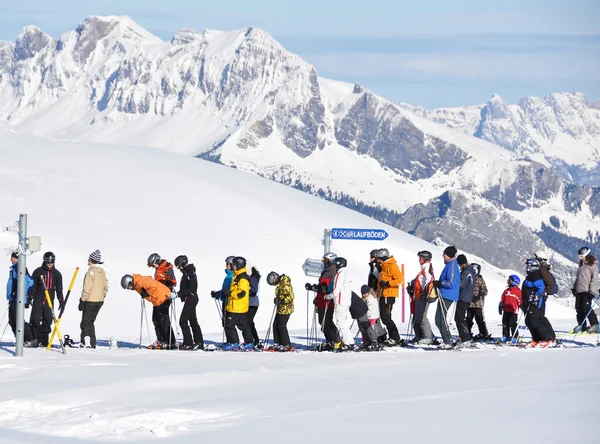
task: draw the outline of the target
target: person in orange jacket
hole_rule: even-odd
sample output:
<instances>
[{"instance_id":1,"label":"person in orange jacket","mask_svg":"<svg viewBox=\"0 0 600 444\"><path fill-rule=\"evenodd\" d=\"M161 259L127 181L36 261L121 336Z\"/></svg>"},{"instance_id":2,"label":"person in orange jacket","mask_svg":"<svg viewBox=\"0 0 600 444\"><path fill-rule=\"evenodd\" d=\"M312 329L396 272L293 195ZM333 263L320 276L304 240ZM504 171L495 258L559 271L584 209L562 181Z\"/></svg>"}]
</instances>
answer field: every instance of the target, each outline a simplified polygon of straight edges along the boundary
<instances>
[{"instance_id":1,"label":"person in orange jacket","mask_svg":"<svg viewBox=\"0 0 600 444\"><path fill-rule=\"evenodd\" d=\"M378 291L381 320L388 330L389 337L383 344L389 346L403 345L404 342L400 338L398 330L392 318L392 312L393 306L399 294L399 290L404 278L394 257L390 255L388 250L384 248L376 251L376 261L380 264L381 268L378 278Z\"/></svg>"},{"instance_id":2,"label":"person in orange jacket","mask_svg":"<svg viewBox=\"0 0 600 444\"><path fill-rule=\"evenodd\" d=\"M164 302L163 306L153 308L152 318L155 328L158 343L177 344L176 339L171 324L171 317L168 315L166 320L168 327L165 334L162 328L156 328L156 325L161 325L162 321L162 315L160 312L164 312L168 313L172 303L171 299L175 299L174 289L177 284L173 265L164 259L157 253L153 253L148 257L147 264L149 268L155 268L154 280L155 280L168 287L173 295Z\"/></svg>"},{"instance_id":3,"label":"person in orange jacket","mask_svg":"<svg viewBox=\"0 0 600 444\"><path fill-rule=\"evenodd\" d=\"M141 297L149 302L153 305L153 315L152 319L157 335L157 342L147 347L153 349L163 349L176 348L176 342L170 343L164 341L164 337L168 340L170 325L169 310L165 303L170 297L171 291L168 287L149 276L144 276L136 274L122 276L121 285L123 289L132 290L136 291Z\"/></svg>"}]
</instances>

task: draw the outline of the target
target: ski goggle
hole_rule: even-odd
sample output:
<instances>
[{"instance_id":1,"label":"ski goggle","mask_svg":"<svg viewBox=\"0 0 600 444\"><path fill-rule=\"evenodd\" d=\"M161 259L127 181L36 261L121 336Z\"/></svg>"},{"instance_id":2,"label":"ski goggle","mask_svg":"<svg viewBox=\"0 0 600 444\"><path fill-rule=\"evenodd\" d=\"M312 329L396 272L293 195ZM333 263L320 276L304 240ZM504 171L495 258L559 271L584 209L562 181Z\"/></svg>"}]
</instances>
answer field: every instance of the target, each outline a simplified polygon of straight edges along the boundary
<instances>
[{"instance_id":1,"label":"ski goggle","mask_svg":"<svg viewBox=\"0 0 600 444\"><path fill-rule=\"evenodd\" d=\"M55 257L53 256L49 257L47 257L43 259L43 262L47 264L54 264L55 262Z\"/></svg>"}]
</instances>

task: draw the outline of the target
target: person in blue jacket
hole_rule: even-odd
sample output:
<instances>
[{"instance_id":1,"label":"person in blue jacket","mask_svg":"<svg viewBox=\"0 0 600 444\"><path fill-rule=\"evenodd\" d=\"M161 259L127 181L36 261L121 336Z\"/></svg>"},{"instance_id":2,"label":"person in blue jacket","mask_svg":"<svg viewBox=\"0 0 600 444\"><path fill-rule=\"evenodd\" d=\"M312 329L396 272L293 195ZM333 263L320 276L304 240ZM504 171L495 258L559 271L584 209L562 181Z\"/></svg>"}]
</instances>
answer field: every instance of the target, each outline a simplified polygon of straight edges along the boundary
<instances>
[{"instance_id":1,"label":"person in blue jacket","mask_svg":"<svg viewBox=\"0 0 600 444\"><path fill-rule=\"evenodd\" d=\"M225 272L226 275L223 282L221 290L215 291L211 291L211 296L216 299L219 299L222 303L221 312L221 316L222 322L224 321L225 311L227 304L227 297L229 293L229 289L231 285L234 275L232 268L232 263L235 256L228 256L225 260L226 267Z\"/></svg>"},{"instance_id":2,"label":"person in blue jacket","mask_svg":"<svg viewBox=\"0 0 600 444\"><path fill-rule=\"evenodd\" d=\"M16 337L17 301L18 273L18 255L14 251L11 255L11 266L9 269L9 278L7 284L7 299L9 303L9 324ZM33 343L34 337L29 324L30 323L24 322L24 338L25 346L29 347L38 345ZM29 302L27 294L33 283L33 281L26 268L25 300L25 308L29 308Z\"/></svg>"},{"instance_id":3,"label":"person in blue jacket","mask_svg":"<svg viewBox=\"0 0 600 444\"><path fill-rule=\"evenodd\" d=\"M525 323L529 330L532 336L532 340L530 346L534 347L538 345L545 348L553 344L553 330L542 309L546 294L544 281L540 270L541 266L537 259L527 259L525 264L527 273L526 278L522 285L522 292L523 310L525 313Z\"/></svg>"},{"instance_id":4,"label":"person in blue jacket","mask_svg":"<svg viewBox=\"0 0 600 444\"><path fill-rule=\"evenodd\" d=\"M445 346L452 346L452 337L449 329L448 314L451 310L452 305L458 301L460 288L460 269L456 259L457 249L453 246L449 246L444 250L443 255L445 266L438 280L434 280L434 284L440 291L440 296L435 317L435 321L443 340Z\"/></svg>"}]
</instances>

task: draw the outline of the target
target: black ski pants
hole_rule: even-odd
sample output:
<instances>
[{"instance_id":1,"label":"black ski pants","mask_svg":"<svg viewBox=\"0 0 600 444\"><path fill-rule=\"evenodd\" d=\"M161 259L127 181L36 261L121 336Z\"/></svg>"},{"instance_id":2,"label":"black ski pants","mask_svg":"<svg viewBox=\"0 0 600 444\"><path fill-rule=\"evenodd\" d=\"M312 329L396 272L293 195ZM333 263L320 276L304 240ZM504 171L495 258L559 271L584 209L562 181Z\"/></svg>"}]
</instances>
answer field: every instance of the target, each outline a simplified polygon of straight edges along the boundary
<instances>
[{"instance_id":1,"label":"black ski pants","mask_svg":"<svg viewBox=\"0 0 600 444\"><path fill-rule=\"evenodd\" d=\"M479 332L482 336L487 337L489 333L486 325L484 312L483 308L468 308L467 313L467 326L471 335L472 333L472 328L474 324L474 320L476 322L479 330Z\"/></svg>"},{"instance_id":2,"label":"black ski pants","mask_svg":"<svg viewBox=\"0 0 600 444\"><path fill-rule=\"evenodd\" d=\"M379 301L380 315L381 320L386 327L388 332L389 338L399 342L400 338L399 333L397 327L392 318L392 312L393 306L396 301L397 297L380 297Z\"/></svg>"},{"instance_id":3,"label":"black ski pants","mask_svg":"<svg viewBox=\"0 0 600 444\"><path fill-rule=\"evenodd\" d=\"M319 323L322 327L326 342L334 343L338 343L341 341L340 337L339 332L333 320L334 309L332 306L327 308L318 308L318 317Z\"/></svg>"},{"instance_id":4,"label":"black ski pants","mask_svg":"<svg viewBox=\"0 0 600 444\"><path fill-rule=\"evenodd\" d=\"M253 339L254 344L257 345L260 343L260 339L258 335L254 321L254 319L258 309L258 306L250 306L248 312L248 320L250 328L252 333Z\"/></svg>"},{"instance_id":5,"label":"black ski pants","mask_svg":"<svg viewBox=\"0 0 600 444\"><path fill-rule=\"evenodd\" d=\"M197 344L203 348L204 346L203 337L199 323L198 324L196 309L199 299L197 295L190 295L185 298L183 307L179 321L179 324L181 328L183 337L183 345L190 346Z\"/></svg>"},{"instance_id":6,"label":"black ski pants","mask_svg":"<svg viewBox=\"0 0 600 444\"><path fill-rule=\"evenodd\" d=\"M87 302L87 301L83 303L82 319L80 324L81 332L81 338L80 340L83 345L84 341L85 336L90 336L90 344L91 348L96 348L95 321L100 310L103 305L103 302Z\"/></svg>"},{"instance_id":7,"label":"black ski pants","mask_svg":"<svg viewBox=\"0 0 600 444\"><path fill-rule=\"evenodd\" d=\"M30 325L34 336L43 347L48 346L49 336L52 330L53 316L52 311L48 305L45 298L45 297L36 296L33 301L30 318ZM51 302L54 306L54 301Z\"/></svg>"},{"instance_id":8,"label":"black ski pants","mask_svg":"<svg viewBox=\"0 0 600 444\"><path fill-rule=\"evenodd\" d=\"M555 340L556 339L556 335L552 326L550 322L545 315L546 307L547 297L544 297L543 300L540 310L541 317L540 318L546 330L550 332L551 340Z\"/></svg>"},{"instance_id":9,"label":"black ski pants","mask_svg":"<svg viewBox=\"0 0 600 444\"><path fill-rule=\"evenodd\" d=\"M287 329L287 325L290 315L288 314L276 314L273 324L273 335L274 343L280 345L287 346L291 345L289 334Z\"/></svg>"},{"instance_id":10,"label":"black ski pants","mask_svg":"<svg viewBox=\"0 0 600 444\"><path fill-rule=\"evenodd\" d=\"M239 338L236 327L240 329L245 343L249 344L253 342L252 332L248 321L248 317L247 313L236 313L226 312L225 321L225 329L226 339L228 343L239 344Z\"/></svg>"},{"instance_id":11,"label":"black ski pants","mask_svg":"<svg viewBox=\"0 0 600 444\"><path fill-rule=\"evenodd\" d=\"M552 340L552 330L548 330L545 322L541 319L546 317L542 313L541 308L538 308L538 302L532 302L528 304L526 313L525 322L532 336L532 340L538 342Z\"/></svg>"},{"instance_id":12,"label":"black ski pants","mask_svg":"<svg viewBox=\"0 0 600 444\"><path fill-rule=\"evenodd\" d=\"M8 315L9 319L9 324L12 330L16 337L17 302L16 300L11 300L9 303L9 311ZM24 321L24 342L30 341L34 339L33 333L30 326L28 322Z\"/></svg>"},{"instance_id":13,"label":"black ski pants","mask_svg":"<svg viewBox=\"0 0 600 444\"><path fill-rule=\"evenodd\" d=\"M170 312L171 300L167 299L163 304L153 307L152 320L155 330L158 342L166 344L176 344L176 339L171 326Z\"/></svg>"},{"instance_id":14,"label":"black ski pants","mask_svg":"<svg viewBox=\"0 0 600 444\"><path fill-rule=\"evenodd\" d=\"M585 292L587 293L577 293L575 296L575 307L577 315L577 319L578 325L583 325L583 330L587 330L587 321L588 319L591 327L599 323L596 314L593 309L590 311L594 298L593 294Z\"/></svg>"},{"instance_id":15,"label":"black ski pants","mask_svg":"<svg viewBox=\"0 0 600 444\"><path fill-rule=\"evenodd\" d=\"M464 302L459 300L456 307L454 318L461 342L466 342L472 339L467 323L466 316L469 304L468 302Z\"/></svg>"},{"instance_id":16,"label":"black ski pants","mask_svg":"<svg viewBox=\"0 0 600 444\"><path fill-rule=\"evenodd\" d=\"M503 337L512 339L514 337L515 339L518 338L518 332L515 337L515 332L517 331L518 313L512 313L504 311L502 318L502 332Z\"/></svg>"}]
</instances>

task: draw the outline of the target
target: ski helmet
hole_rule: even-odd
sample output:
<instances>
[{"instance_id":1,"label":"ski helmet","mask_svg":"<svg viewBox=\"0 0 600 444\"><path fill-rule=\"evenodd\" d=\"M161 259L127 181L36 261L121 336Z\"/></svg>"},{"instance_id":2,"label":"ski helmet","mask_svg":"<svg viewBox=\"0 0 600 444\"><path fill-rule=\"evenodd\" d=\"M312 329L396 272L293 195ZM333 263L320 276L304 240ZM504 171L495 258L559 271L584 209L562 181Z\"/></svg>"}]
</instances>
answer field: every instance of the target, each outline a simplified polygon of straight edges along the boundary
<instances>
[{"instance_id":1,"label":"ski helmet","mask_svg":"<svg viewBox=\"0 0 600 444\"><path fill-rule=\"evenodd\" d=\"M420 251L417 253L418 257L423 259L426 261L431 261L432 259L432 253L428 251L424 250L422 251Z\"/></svg>"},{"instance_id":2,"label":"ski helmet","mask_svg":"<svg viewBox=\"0 0 600 444\"><path fill-rule=\"evenodd\" d=\"M591 252L591 249L587 247L583 247L578 250L578 255L580 258L584 258L588 256Z\"/></svg>"},{"instance_id":3,"label":"ski helmet","mask_svg":"<svg viewBox=\"0 0 600 444\"><path fill-rule=\"evenodd\" d=\"M527 259L525 263L527 272L538 271L540 268L540 264L538 260L536 259Z\"/></svg>"},{"instance_id":4,"label":"ski helmet","mask_svg":"<svg viewBox=\"0 0 600 444\"><path fill-rule=\"evenodd\" d=\"M268 274L266 279L268 284L271 285L275 285L279 282L280 276L279 274L273 271Z\"/></svg>"},{"instance_id":5,"label":"ski helmet","mask_svg":"<svg viewBox=\"0 0 600 444\"><path fill-rule=\"evenodd\" d=\"M147 262L148 267L152 267L154 265L158 265L162 259L161 259L160 255L156 253L153 253L148 257Z\"/></svg>"},{"instance_id":6,"label":"ski helmet","mask_svg":"<svg viewBox=\"0 0 600 444\"><path fill-rule=\"evenodd\" d=\"M541 250L534 253L534 258L541 262L549 260L548 259L548 255L546 251Z\"/></svg>"},{"instance_id":7,"label":"ski helmet","mask_svg":"<svg viewBox=\"0 0 600 444\"><path fill-rule=\"evenodd\" d=\"M52 263L53 265L55 262L55 256L53 252L47 251L43 256L43 262L46 264Z\"/></svg>"},{"instance_id":8,"label":"ski helmet","mask_svg":"<svg viewBox=\"0 0 600 444\"><path fill-rule=\"evenodd\" d=\"M232 265L233 261L235 258L235 256L229 256L225 259L225 263L231 265Z\"/></svg>"},{"instance_id":9,"label":"ski helmet","mask_svg":"<svg viewBox=\"0 0 600 444\"><path fill-rule=\"evenodd\" d=\"M373 249L375 250L371 250L370 255L371 258L377 258L377 254L379 250L377 249Z\"/></svg>"},{"instance_id":10,"label":"ski helmet","mask_svg":"<svg viewBox=\"0 0 600 444\"><path fill-rule=\"evenodd\" d=\"M336 258L333 262L335 266L339 269L343 268L347 266L347 261L345 258L341 257L336 257Z\"/></svg>"},{"instance_id":11,"label":"ski helmet","mask_svg":"<svg viewBox=\"0 0 600 444\"><path fill-rule=\"evenodd\" d=\"M124 289L132 290L133 288L133 278L131 275L127 274L121 278L121 287Z\"/></svg>"},{"instance_id":12,"label":"ski helmet","mask_svg":"<svg viewBox=\"0 0 600 444\"><path fill-rule=\"evenodd\" d=\"M513 286L517 286L520 285L520 278L516 275L510 275L508 279L513 285Z\"/></svg>"},{"instance_id":13,"label":"ski helmet","mask_svg":"<svg viewBox=\"0 0 600 444\"><path fill-rule=\"evenodd\" d=\"M235 266L237 270L240 270L246 267L246 259L242 257L234 257L234 259L232 261L232 265L234 268Z\"/></svg>"},{"instance_id":14,"label":"ski helmet","mask_svg":"<svg viewBox=\"0 0 600 444\"><path fill-rule=\"evenodd\" d=\"M323 257L323 262L328 263L333 263L337 257L337 255L336 254L332 252L327 252Z\"/></svg>"},{"instance_id":15,"label":"ski helmet","mask_svg":"<svg viewBox=\"0 0 600 444\"><path fill-rule=\"evenodd\" d=\"M187 256L183 255L179 255L181 256L176 257L174 261L174 264L176 268L180 269L185 268L188 264L188 260Z\"/></svg>"},{"instance_id":16,"label":"ski helmet","mask_svg":"<svg viewBox=\"0 0 600 444\"><path fill-rule=\"evenodd\" d=\"M389 250L386 248L382 248L378 250L377 255L376 257L384 261L388 259L389 259L390 255Z\"/></svg>"}]
</instances>

